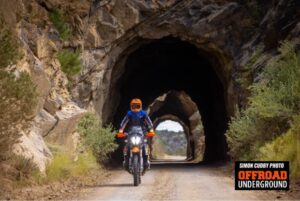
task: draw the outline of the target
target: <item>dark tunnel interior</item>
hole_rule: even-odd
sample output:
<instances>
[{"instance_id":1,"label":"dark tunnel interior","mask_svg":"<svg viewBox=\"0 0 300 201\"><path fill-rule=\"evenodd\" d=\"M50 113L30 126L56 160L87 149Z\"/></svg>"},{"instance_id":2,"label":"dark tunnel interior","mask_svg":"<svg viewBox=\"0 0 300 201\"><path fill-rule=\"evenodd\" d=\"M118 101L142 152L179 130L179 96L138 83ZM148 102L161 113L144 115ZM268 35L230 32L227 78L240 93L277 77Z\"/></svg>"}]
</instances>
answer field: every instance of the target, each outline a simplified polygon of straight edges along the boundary
<instances>
[{"instance_id":1,"label":"dark tunnel interior","mask_svg":"<svg viewBox=\"0 0 300 201\"><path fill-rule=\"evenodd\" d=\"M226 113L224 97L224 87L217 75L206 54L193 45L176 38L170 37L166 37L141 46L128 56L125 66L125 70L122 76L116 82L116 88L119 92L121 98L117 109L112 120L115 127L117 127L129 108L129 103L132 98L137 97L142 99L144 109L148 106L159 96L171 90L185 91L197 105L202 118L204 128L206 145L204 161L214 161L225 160L227 156L227 147L224 132L225 134L228 119ZM176 108L174 108L174 113L176 116Z\"/></svg>"}]
</instances>

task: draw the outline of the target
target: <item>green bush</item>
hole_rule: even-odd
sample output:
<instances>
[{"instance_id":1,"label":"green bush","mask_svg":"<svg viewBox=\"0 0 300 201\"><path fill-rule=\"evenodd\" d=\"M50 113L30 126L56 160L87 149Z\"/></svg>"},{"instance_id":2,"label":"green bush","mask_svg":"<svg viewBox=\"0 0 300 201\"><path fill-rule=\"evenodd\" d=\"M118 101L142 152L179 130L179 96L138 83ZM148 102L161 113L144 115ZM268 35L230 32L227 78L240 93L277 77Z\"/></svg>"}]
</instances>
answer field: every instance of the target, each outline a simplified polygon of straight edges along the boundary
<instances>
[{"instance_id":1,"label":"green bush","mask_svg":"<svg viewBox=\"0 0 300 201\"><path fill-rule=\"evenodd\" d=\"M32 175L38 172L39 172L38 168L34 162L32 160L19 155L16 155L11 153L9 159L8 159L4 161L0 161L0 180L1 186L0 191L0 195L4 195L6 192L15 187L19 187L28 185L28 184L32 183L33 179Z\"/></svg>"},{"instance_id":2,"label":"green bush","mask_svg":"<svg viewBox=\"0 0 300 201\"><path fill-rule=\"evenodd\" d=\"M75 165L72 171L72 175L77 176L78 176L82 175L86 173L90 170L92 169L96 169L100 167L97 162L96 158L93 153L93 152L89 150L83 153L79 154L78 159L76 162L76 167Z\"/></svg>"},{"instance_id":3,"label":"green bush","mask_svg":"<svg viewBox=\"0 0 300 201\"><path fill-rule=\"evenodd\" d=\"M32 81L28 73L23 72L17 77L12 73L0 70L0 117L0 160L4 160L7 155L11 152L11 146L18 141L19 137L20 137L19 130L23 130L30 126L30 122L33 118L37 103L37 97L38 97L35 84Z\"/></svg>"},{"instance_id":4,"label":"green bush","mask_svg":"<svg viewBox=\"0 0 300 201\"><path fill-rule=\"evenodd\" d=\"M67 22L64 16L62 16L57 10L53 10L49 12L49 18L50 20L58 31L60 35L60 36L63 40L67 40L69 39L71 35L71 31L70 26Z\"/></svg>"},{"instance_id":5,"label":"green bush","mask_svg":"<svg viewBox=\"0 0 300 201\"><path fill-rule=\"evenodd\" d=\"M5 22L2 16L0 16L0 45L1 43L0 50L0 68L4 68L11 64L15 63L16 61L19 57L19 53L17 41L16 37L14 37L14 35Z\"/></svg>"},{"instance_id":6,"label":"green bush","mask_svg":"<svg viewBox=\"0 0 300 201\"><path fill-rule=\"evenodd\" d=\"M59 61L60 62L62 71L68 75L66 76L71 76L76 74L80 72L81 68L80 54L79 51L71 52L73 51L67 50L63 50L57 54L57 58Z\"/></svg>"},{"instance_id":7,"label":"green bush","mask_svg":"<svg viewBox=\"0 0 300 201\"><path fill-rule=\"evenodd\" d=\"M108 158L108 154L115 150L118 146L114 143L115 137L115 131L113 131L112 126L108 126L104 128L100 127L100 122L99 118L95 115L91 113L87 113L82 119L79 124L79 131L81 135L84 146L92 150L97 159L98 162L103 162L107 160Z\"/></svg>"},{"instance_id":8,"label":"green bush","mask_svg":"<svg viewBox=\"0 0 300 201\"><path fill-rule=\"evenodd\" d=\"M25 156L16 155L12 155L11 159L6 163L16 170L16 175L13 176L17 177L15 179L20 182L23 182L29 179L33 173L34 172L38 170L38 168L34 162L30 159L23 157Z\"/></svg>"},{"instance_id":9,"label":"green bush","mask_svg":"<svg viewBox=\"0 0 300 201\"><path fill-rule=\"evenodd\" d=\"M48 182L49 181L54 181L64 179L70 176L71 176L72 162L73 162L71 157L70 154L64 151L62 151L60 152L55 154L52 161L51 162L47 167L46 172Z\"/></svg>"},{"instance_id":10,"label":"green bush","mask_svg":"<svg viewBox=\"0 0 300 201\"><path fill-rule=\"evenodd\" d=\"M268 143L267 143L259 149L258 155L257 159L267 161L271 160L271 161L275 160L276 161L290 161L291 176L295 178L300 178L300 115L294 117L294 120L292 124L290 129L284 134L278 137L274 140Z\"/></svg>"},{"instance_id":11,"label":"green bush","mask_svg":"<svg viewBox=\"0 0 300 201\"><path fill-rule=\"evenodd\" d=\"M98 169L99 167L96 161L96 159L94 155L90 151L84 152L79 154L77 159L76 161L73 155L65 149L61 147L57 147L57 145L53 150L53 146L50 146L54 156L52 161L51 163L47 165L46 172L46 177L42 177L41 175L35 175L36 180L40 182L50 182L57 181L65 179L72 177L78 177L83 176L89 171L93 169Z\"/></svg>"},{"instance_id":12,"label":"green bush","mask_svg":"<svg viewBox=\"0 0 300 201\"><path fill-rule=\"evenodd\" d=\"M252 85L250 88L251 94L248 107L244 110L239 112L232 118L226 135L230 150L229 152L234 159L242 159L246 160L257 159L259 154L259 148L270 142L289 130L289 123L293 118L293 116L300 113L300 59L291 45L287 43L283 43L279 50L281 54L277 59L269 63L263 70L261 77L261 81Z\"/></svg>"}]
</instances>

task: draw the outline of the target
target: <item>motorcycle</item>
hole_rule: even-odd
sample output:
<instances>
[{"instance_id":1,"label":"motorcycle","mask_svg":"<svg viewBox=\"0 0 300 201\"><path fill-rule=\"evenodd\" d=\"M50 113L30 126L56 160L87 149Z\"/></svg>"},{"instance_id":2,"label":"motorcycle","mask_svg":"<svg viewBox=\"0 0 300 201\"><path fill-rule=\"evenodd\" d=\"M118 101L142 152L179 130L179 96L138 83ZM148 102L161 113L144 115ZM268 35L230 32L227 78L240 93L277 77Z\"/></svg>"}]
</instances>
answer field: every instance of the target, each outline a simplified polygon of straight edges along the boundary
<instances>
[{"instance_id":1,"label":"motorcycle","mask_svg":"<svg viewBox=\"0 0 300 201\"><path fill-rule=\"evenodd\" d=\"M127 135L127 139L125 140L126 146L125 144L124 154L126 159L128 157L129 166L128 170L133 176L133 180L134 186L138 186L141 182L141 176L145 173L144 164L145 162L143 156L143 147L146 147L147 142L147 138L144 136L142 128L138 126L132 126ZM129 156L126 155L129 153ZM145 151L147 151L146 148Z\"/></svg>"}]
</instances>

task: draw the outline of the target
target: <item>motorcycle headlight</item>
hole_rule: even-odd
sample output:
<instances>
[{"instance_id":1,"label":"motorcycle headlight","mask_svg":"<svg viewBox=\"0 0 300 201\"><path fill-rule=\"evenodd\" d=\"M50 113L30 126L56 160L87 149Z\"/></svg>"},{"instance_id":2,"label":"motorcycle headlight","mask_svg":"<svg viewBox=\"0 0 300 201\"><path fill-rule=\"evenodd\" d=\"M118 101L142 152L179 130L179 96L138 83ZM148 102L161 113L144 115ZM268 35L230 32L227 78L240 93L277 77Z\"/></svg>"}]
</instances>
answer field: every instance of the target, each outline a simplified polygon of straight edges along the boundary
<instances>
[{"instance_id":1,"label":"motorcycle headlight","mask_svg":"<svg viewBox=\"0 0 300 201\"><path fill-rule=\"evenodd\" d=\"M130 139L132 144L134 145L138 145L141 141L141 137L135 136L134 137L130 137L132 138Z\"/></svg>"}]
</instances>

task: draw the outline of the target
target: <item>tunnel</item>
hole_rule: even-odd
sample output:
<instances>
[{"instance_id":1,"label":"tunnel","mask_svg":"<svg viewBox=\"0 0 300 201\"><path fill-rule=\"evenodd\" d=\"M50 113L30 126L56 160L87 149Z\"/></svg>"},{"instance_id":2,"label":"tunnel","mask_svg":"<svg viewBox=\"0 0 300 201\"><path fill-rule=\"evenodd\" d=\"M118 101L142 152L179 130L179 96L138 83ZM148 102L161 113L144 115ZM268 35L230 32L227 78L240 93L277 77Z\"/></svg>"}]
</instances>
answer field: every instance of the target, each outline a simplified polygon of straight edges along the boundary
<instances>
[{"instance_id":1,"label":"tunnel","mask_svg":"<svg viewBox=\"0 0 300 201\"><path fill-rule=\"evenodd\" d=\"M226 110L226 103L225 98L226 90L218 69L223 68L218 63L214 55L204 51L190 43L174 37L165 37L142 43L131 51L128 51L123 58L123 62L120 62L112 69L111 76L113 80L110 86L110 96L104 105L105 109L110 110L110 116L106 118L106 122L113 122L114 127L118 127L123 117L129 108L129 103L132 98L140 98L143 102L143 107L147 109L156 98L172 90L179 91L183 91L190 96L200 112L205 135L205 150L204 161L215 161L226 160L227 156L227 147L225 137L225 132L227 127L228 117ZM170 109L175 115L178 113L177 108L169 105ZM185 120L181 119L184 123Z\"/></svg>"},{"instance_id":2,"label":"tunnel","mask_svg":"<svg viewBox=\"0 0 300 201\"><path fill-rule=\"evenodd\" d=\"M187 143L186 157L189 162L199 162L203 160L204 151L205 145L205 138L200 114L197 106L195 102L191 98L188 94L183 91L170 90L170 91L155 99L153 103L147 108L147 111L152 120L153 120L154 128L159 124L167 120L178 122L183 128ZM169 136L171 141L173 136ZM152 151L152 147L150 144L150 148Z\"/></svg>"}]
</instances>

